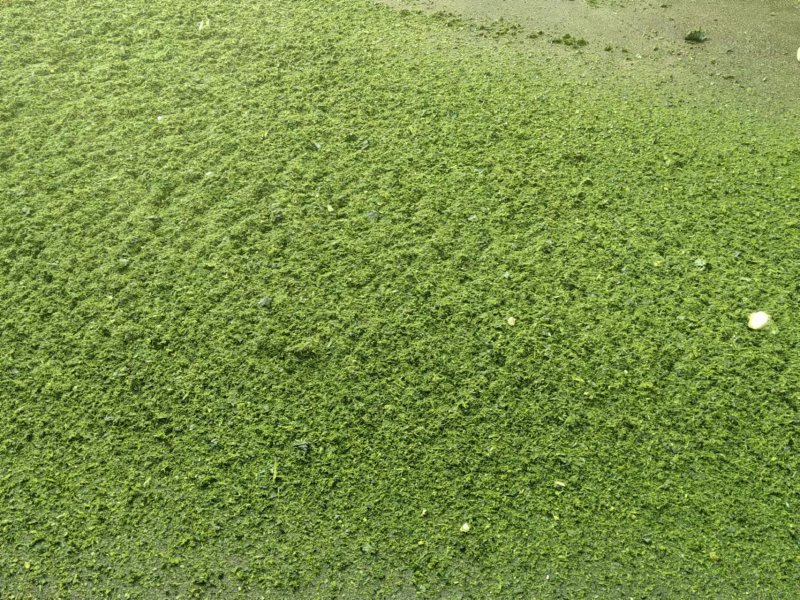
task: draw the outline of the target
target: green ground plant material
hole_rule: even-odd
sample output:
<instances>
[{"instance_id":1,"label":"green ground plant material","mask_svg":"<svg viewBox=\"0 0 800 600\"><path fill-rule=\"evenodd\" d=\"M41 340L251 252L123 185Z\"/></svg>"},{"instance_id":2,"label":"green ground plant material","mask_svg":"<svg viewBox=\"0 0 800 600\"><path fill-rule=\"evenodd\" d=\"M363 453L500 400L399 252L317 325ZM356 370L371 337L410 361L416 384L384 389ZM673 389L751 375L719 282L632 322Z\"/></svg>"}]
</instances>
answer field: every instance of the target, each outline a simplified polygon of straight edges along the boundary
<instances>
[{"instance_id":1,"label":"green ground plant material","mask_svg":"<svg viewBox=\"0 0 800 600\"><path fill-rule=\"evenodd\" d=\"M800 579L798 456L800 239L800 143L797 133L733 104L727 107L589 79L499 41L418 14L395 12L363 0L283 0L68 2L14 0L0 5L0 560L0 596L7 598L268 598L793 597ZM748 331L747 314L760 309L773 315L772 331Z\"/></svg>"},{"instance_id":2,"label":"green ground plant material","mask_svg":"<svg viewBox=\"0 0 800 600\"><path fill-rule=\"evenodd\" d=\"M707 35L704 31L700 30L694 30L685 35L685 41L693 43L703 43L709 40Z\"/></svg>"}]
</instances>

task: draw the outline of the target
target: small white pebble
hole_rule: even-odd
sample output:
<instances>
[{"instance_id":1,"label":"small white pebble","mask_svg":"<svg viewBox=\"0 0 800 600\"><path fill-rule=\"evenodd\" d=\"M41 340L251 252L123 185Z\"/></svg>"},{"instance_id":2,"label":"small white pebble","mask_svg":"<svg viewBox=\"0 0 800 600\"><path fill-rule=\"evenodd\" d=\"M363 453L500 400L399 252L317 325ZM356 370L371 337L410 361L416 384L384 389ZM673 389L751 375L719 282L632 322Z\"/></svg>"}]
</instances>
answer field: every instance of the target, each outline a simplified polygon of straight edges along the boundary
<instances>
[{"instance_id":1,"label":"small white pebble","mask_svg":"<svg viewBox=\"0 0 800 600\"><path fill-rule=\"evenodd\" d=\"M461 527L461 532L466 533L468 533L470 530L470 526L469 524L465 522Z\"/></svg>"},{"instance_id":2,"label":"small white pebble","mask_svg":"<svg viewBox=\"0 0 800 600\"><path fill-rule=\"evenodd\" d=\"M765 328L770 322L770 316L766 312L760 311L749 314L748 327L753 330L761 330Z\"/></svg>"},{"instance_id":3,"label":"small white pebble","mask_svg":"<svg viewBox=\"0 0 800 600\"><path fill-rule=\"evenodd\" d=\"M509 326L515 326L516 323L516 319L513 317L509 317L507 320Z\"/></svg>"},{"instance_id":4,"label":"small white pebble","mask_svg":"<svg viewBox=\"0 0 800 600\"><path fill-rule=\"evenodd\" d=\"M163 116L162 115L158 115L157 117L157 121L161 121L163 120Z\"/></svg>"}]
</instances>

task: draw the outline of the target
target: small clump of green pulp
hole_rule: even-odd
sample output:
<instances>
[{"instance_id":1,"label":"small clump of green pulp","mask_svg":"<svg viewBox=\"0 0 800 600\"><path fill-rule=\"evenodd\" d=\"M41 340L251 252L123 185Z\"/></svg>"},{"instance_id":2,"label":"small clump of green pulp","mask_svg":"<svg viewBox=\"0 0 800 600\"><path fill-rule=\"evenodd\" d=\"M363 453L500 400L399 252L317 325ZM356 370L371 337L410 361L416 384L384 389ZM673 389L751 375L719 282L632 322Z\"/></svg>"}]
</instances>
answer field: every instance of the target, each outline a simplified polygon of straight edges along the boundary
<instances>
[{"instance_id":1,"label":"small clump of green pulp","mask_svg":"<svg viewBox=\"0 0 800 600\"><path fill-rule=\"evenodd\" d=\"M800 580L799 467L800 137L735 103L722 106L581 77L580 71L535 61L513 44L449 27L442 20L376 6L367 0L89 1L15 0L0 5L0 558L0 595L5 598L247 598L792 597ZM768 311L776 325L770 333L747 330L747 314Z\"/></svg>"},{"instance_id":2,"label":"small clump of green pulp","mask_svg":"<svg viewBox=\"0 0 800 600\"><path fill-rule=\"evenodd\" d=\"M708 37L704 31L700 30L693 30L686 35L684 39L688 42L695 43L703 43L707 41Z\"/></svg>"}]
</instances>

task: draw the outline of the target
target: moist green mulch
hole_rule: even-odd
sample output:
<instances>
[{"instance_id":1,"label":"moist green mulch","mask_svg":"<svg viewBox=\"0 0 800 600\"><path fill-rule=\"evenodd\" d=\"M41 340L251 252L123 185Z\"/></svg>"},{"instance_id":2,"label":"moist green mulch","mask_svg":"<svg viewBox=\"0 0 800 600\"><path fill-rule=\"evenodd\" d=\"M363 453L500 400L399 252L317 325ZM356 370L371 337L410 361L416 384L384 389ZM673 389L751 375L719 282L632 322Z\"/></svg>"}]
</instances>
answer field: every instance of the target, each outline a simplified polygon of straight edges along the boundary
<instances>
[{"instance_id":1,"label":"moist green mulch","mask_svg":"<svg viewBox=\"0 0 800 600\"><path fill-rule=\"evenodd\" d=\"M726 106L667 96L665 90L582 78L580 69L546 62L512 44L455 31L440 20L391 11L364 0L90 1L10 1L0 6L0 591L4 598L238 597L269 598L792 597L800 580L798 455L800 240L800 144L796 133L733 102ZM747 314L758 309L773 315L768 331L748 331Z\"/></svg>"}]
</instances>

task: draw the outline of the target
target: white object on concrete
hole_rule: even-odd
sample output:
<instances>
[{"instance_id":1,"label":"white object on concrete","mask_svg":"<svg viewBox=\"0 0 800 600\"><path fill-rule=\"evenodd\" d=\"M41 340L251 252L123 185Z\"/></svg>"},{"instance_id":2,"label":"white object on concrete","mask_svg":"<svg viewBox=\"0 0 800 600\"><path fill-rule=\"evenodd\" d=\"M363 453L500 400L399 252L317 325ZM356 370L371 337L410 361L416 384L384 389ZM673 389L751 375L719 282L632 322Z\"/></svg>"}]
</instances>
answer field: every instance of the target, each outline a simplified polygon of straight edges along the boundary
<instances>
[{"instance_id":1,"label":"white object on concrete","mask_svg":"<svg viewBox=\"0 0 800 600\"><path fill-rule=\"evenodd\" d=\"M766 312L760 311L749 314L748 327L753 330L761 330L765 328L770 322L770 316Z\"/></svg>"}]
</instances>

